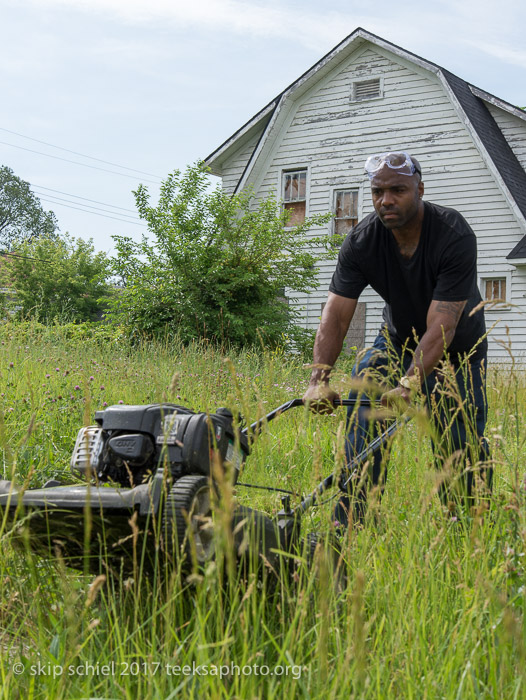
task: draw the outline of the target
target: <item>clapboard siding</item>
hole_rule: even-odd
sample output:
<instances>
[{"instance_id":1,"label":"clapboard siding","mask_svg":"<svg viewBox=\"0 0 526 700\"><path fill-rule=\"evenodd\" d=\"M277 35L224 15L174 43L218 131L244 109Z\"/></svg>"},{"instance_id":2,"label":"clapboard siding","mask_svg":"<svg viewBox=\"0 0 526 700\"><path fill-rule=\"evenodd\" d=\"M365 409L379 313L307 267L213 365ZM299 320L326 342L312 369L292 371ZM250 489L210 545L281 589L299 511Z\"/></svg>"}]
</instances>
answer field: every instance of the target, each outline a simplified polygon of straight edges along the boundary
<instances>
[{"instance_id":1,"label":"clapboard siding","mask_svg":"<svg viewBox=\"0 0 526 700\"><path fill-rule=\"evenodd\" d=\"M443 80L437 73L373 43L366 42L317 80L283 98L268 138L250 164L248 182L254 185L258 197L280 197L283 169L299 167L308 167L307 215L331 210L334 188L359 188L360 217L373 211L368 180L363 171L364 160L370 153L398 149L409 150L422 164L426 199L458 210L465 216L477 235L480 276L507 276L509 300L517 306L488 312L488 325L500 320L490 338L490 361L503 362L510 358L496 341L503 336L506 327L513 329L514 351L518 356L526 355L526 325L522 314L526 304L526 268L515 268L505 258L526 232L510 203L473 130L469 130ZM334 259L318 263L319 288L309 295L289 293L301 312L304 326L317 328L337 256L336 250ZM526 168L526 122L489 103L488 108L510 144L520 163ZM224 188L233 191L257 145L259 138L253 137L224 166ZM382 322L383 301L368 287L360 299L366 303L366 346L372 343ZM351 83L357 79L381 78L382 97L360 102L351 102ZM312 234L320 234L319 226Z\"/></svg>"},{"instance_id":2,"label":"clapboard siding","mask_svg":"<svg viewBox=\"0 0 526 700\"><path fill-rule=\"evenodd\" d=\"M526 122L520 118L501 109L492 104L486 105L505 136L509 144L520 163L526 170Z\"/></svg>"},{"instance_id":3,"label":"clapboard siding","mask_svg":"<svg viewBox=\"0 0 526 700\"><path fill-rule=\"evenodd\" d=\"M261 133L256 133L242 146L235 153L227 162L223 168L222 173L222 189L229 194L233 193L238 183L255 148L260 137Z\"/></svg>"}]
</instances>

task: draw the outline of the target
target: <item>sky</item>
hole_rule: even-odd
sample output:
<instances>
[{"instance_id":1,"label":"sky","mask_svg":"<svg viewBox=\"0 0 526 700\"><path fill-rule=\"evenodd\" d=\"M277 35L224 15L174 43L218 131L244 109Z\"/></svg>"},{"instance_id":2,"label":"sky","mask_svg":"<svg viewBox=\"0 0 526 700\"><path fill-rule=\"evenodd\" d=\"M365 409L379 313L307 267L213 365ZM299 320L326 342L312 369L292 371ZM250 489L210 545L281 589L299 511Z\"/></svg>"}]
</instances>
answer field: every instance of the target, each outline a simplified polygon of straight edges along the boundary
<instances>
[{"instance_id":1,"label":"sky","mask_svg":"<svg viewBox=\"0 0 526 700\"><path fill-rule=\"evenodd\" d=\"M20 177L29 182L45 208L55 212L61 232L93 241L96 250L113 252L113 234L138 238L148 231L137 215L133 191L142 181L156 203L160 182L168 173L205 158L272 99L359 26L433 62L512 104L526 107L526 4L521 0L440 0L432 3L379 0L370 4L353 0L320 1L184 0L0 0L0 165L7 165Z\"/></svg>"}]
</instances>

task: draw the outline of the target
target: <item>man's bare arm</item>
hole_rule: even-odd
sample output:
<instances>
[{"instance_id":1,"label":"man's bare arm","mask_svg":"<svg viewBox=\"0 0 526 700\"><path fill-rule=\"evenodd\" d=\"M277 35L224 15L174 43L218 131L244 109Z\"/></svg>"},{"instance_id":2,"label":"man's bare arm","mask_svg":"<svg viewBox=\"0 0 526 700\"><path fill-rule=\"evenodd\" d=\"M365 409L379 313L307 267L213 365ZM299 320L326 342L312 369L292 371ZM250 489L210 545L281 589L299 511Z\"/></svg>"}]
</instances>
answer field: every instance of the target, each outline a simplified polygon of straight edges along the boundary
<instances>
[{"instance_id":1,"label":"man's bare arm","mask_svg":"<svg viewBox=\"0 0 526 700\"><path fill-rule=\"evenodd\" d=\"M445 350L450 344L454 337L458 323L467 302L463 301L432 301L427 314L427 329L416 349L414 357L407 374L409 377L417 371L422 382L430 374L444 354Z\"/></svg>"},{"instance_id":2,"label":"man's bare arm","mask_svg":"<svg viewBox=\"0 0 526 700\"><path fill-rule=\"evenodd\" d=\"M427 328L415 351L413 360L405 376L409 377L417 375L421 383L431 373L443 356L446 349L454 338L456 327L467 302L463 301L450 302L446 301L432 301L429 307L427 317ZM401 386L385 394L381 402L385 404L400 396L408 402L410 398L410 392Z\"/></svg>"},{"instance_id":3,"label":"man's bare arm","mask_svg":"<svg viewBox=\"0 0 526 700\"><path fill-rule=\"evenodd\" d=\"M313 401L321 399L332 400L338 395L328 388L330 372L341 351L344 339L356 309L357 299L349 299L329 292L327 303L324 308L314 344L313 359L314 368L313 368L308 389L304 396L304 401Z\"/></svg>"}]
</instances>

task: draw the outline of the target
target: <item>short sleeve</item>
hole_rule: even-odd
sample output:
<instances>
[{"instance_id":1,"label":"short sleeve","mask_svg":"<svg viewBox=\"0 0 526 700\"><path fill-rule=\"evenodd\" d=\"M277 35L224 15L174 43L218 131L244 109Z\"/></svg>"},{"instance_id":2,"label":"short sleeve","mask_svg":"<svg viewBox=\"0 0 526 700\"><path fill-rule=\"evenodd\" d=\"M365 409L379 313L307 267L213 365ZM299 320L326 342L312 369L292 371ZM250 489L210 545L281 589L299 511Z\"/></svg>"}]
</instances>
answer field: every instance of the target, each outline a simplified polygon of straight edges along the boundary
<instances>
[{"instance_id":1,"label":"short sleeve","mask_svg":"<svg viewBox=\"0 0 526 700\"><path fill-rule=\"evenodd\" d=\"M353 249L350 236L344 242L340 250L336 267L329 287L329 291L340 296L353 299L357 299L368 283L360 267L356 254Z\"/></svg>"},{"instance_id":2,"label":"short sleeve","mask_svg":"<svg viewBox=\"0 0 526 700\"><path fill-rule=\"evenodd\" d=\"M476 237L473 233L459 237L456 241L449 244L443 251L439 265L437 281L432 296L433 300L440 301L462 301L470 298L477 283L477 246Z\"/></svg>"}]
</instances>

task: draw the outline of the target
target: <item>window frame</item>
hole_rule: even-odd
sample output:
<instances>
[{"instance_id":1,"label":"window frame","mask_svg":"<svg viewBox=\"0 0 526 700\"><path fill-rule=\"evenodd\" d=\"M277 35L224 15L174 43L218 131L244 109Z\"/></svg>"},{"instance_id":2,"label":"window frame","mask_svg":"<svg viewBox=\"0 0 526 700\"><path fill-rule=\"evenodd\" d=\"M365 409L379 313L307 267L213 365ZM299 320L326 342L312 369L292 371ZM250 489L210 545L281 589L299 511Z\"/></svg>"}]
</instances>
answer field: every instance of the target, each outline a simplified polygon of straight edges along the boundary
<instances>
[{"instance_id":1,"label":"window frame","mask_svg":"<svg viewBox=\"0 0 526 700\"><path fill-rule=\"evenodd\" d=\"M354 191L357 191L358 195L357 208L357 224L363 219L363 182L356 183L348 183L332 186L329 190L329 211L334 215L330 223L330 236L336 236L336 192Z\"/></svg>"},{"instance_id":2,"label":"window frame","mask_svg":"<svg viewBox=\"0 0 526 700\"><path fill-rule=\"evenodd\" d=\"M293 201L301 202L305 201L305 219L307 219L309 215L310 186L311 178L311 170L310 165L296 165L298 166L286 167L281 168L279 176L280 178L278 185L279 198L282 204L282 208L285 209L285 204L295 202ZM305 199L291 200L285 200L285 175L297 174L295 173L305 173L306 177L305 188ZM291 229L300 224L293 224L284 228Z\"/></svg>"},{"instance_id":3,"label":"window frame","mask_svg":"<svg viewBox=\"0 0 526 700\"><path fill-rule=\"evenodd\" d=\"M502 299L502 303L509 303L512 295L511 282L511 273L507 271L505 272L497 272L485 273L480 276L479 290L483 301L487 303L485 310L486 312L497 311L502 311L502 309L497 306L492 308L491 303L498 300L490 300L486 298L486 286L487 282L498 281L505 281L506 293L505 299Z\"/></svg>"}]
</instances>

